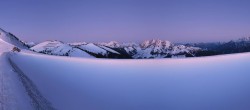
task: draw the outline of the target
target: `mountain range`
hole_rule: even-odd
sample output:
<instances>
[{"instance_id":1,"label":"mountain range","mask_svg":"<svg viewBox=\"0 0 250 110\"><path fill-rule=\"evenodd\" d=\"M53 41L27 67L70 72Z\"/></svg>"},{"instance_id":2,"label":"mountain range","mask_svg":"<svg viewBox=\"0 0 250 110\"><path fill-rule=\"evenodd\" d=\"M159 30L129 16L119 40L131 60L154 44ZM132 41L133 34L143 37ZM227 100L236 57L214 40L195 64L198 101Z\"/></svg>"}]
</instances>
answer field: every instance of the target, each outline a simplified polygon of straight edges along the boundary
<instances>
[{"instance_id":1,"label":"mountain range","mask_svg":"<svg viewBox=\"0 0 250 110\"><path fill-rule=\"evenodd\" d=\"M250 52L250 37L241 38L237 40L233 40L228 42L202 43L193 43L179 44L171 43L170 41L157 39L147 40L141 43L120 43L113 41L106 43L89 43L83 42L69 43L65 43L61 41L53 40L48 40L37 44L24 42L14 35L1 29L0 30L0 38L5 41L23 49L28 49L36 52L50 55L65 56L73 57L94 58L105 58L128 59L139 59L162 58L175 58L194 57L207 56L225 54L245 52Z\"/></svg>"},{"instance_id":2,"label":"mountain range","mask_svg":"<svg viewBox=\"0 0 250 110\"><path fill-rule=\"evenodd\" d=\"M119 44L118 42L112 41L108 43L87 43L83 42L77 43L64 43L60 41L46 41L38 44L30 48L32 50L36 52L53 55L65 56L80 57L86 57L91 58L89 57L104 58L118 58L135 59L160 58L181 57L185 57L189 56L192 57L196 56L196 52L201 51L201 48L190 46L180 45L176 45L168 41L165 41L157 39L158 40L152 39L154 40L147 40L140 44L132 43L125 43Z\"/></svg>"}]
</instances>

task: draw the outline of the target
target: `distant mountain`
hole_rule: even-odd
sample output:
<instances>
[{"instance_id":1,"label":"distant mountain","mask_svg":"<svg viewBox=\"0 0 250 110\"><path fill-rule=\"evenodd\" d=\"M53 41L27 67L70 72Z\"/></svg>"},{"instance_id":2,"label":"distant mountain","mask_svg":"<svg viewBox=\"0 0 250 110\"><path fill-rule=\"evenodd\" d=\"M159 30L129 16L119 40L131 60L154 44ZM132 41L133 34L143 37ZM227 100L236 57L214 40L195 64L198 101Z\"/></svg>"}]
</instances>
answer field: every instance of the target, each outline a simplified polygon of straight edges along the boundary
<instances>
[{"instance_id":1,"label":"distant mountain","mask_svg":"<svg viewBox=\"0 0 250 110\"><path fill-rule=\"evenodd\" d=\"M199 47L203 50L205 50L205 51L210 53L212 55L224 54L237 53L246 52L250 52L250 37L244 37L236 40L232 40L228 42L223 42L207 43L201 43L187 44L185 45ZM203 56L202 54L201 56Z\"/></svg>"},{"instance_id":2,"label":"distant mountain","mask_svg":"<svg viewBox=\"0 0 250 110\"><path fill-rule=\"evenodd\" d=\"M119 44L118 42L112 41L108 43L87 43L83 42L79 43L69 43L67 44L62 42L56 41L46 41L36 45L31 48L30 49L37 52L46 54L55 55L68 56L72 56L72 52L74 52L73 56L74 55L77 55L81 57L86 57L93 56L99 58L126 58L130 59L132 58L136 59L149 58L158 58L179 57L194 57L196 51L200 51L202 49L195 47L180 45L175 45L168 41L156 40L152 39L154 40L147 40L140 44L132 43L127 43ZM76 50L78 51L76 52L82 52L75 54ZM82 54L85 53L84 55Z\"/></svg>"},{"instance_id":3,"label":"distant mountain","mask_svg":"<svg viewBox=\"0 0 250 110\"><path fill-rule=\"evenodd\" d=\"M46 41L41 43L40 43L30 48L31 50L41 53L52 55L66 56L79 57L83 57L94 58L94 57L86 52L81 50L77 48L74 48L68 44L62 43L64 42L56 41Z\"/></svg>"},{"instance_id":4,"label":"distant mountain","mask_svg":"<svg viewBox=\"0 0 250 110\"><path fill-rule=\"evenodd\" d=\"M216 49L214 50L220 52L223 54L235 53L244 52L249 52L250 50L250 37L243 37L245 38L241 38L237 40L233 40L225 43L223 43Z\"/></svg>"},{"instance_id":5,"label":"distant mountain","mask_svg":"<svg viewBox=\"0 0 250 110\"><path fill-rule=\"evenodd\" d=\"M80 50L84 51L97 58L131 58L131 57L125 54L123 54L119 52L117 52L121 50L116 51L118 50L116 50L111 48L111 47L101 44L88 43L84 43L76 45L74 44L76 43L71 43L73 44L68 44L75 48L82 49Z\"/></svg>"},{"instance_id":6,"label":"distant mountain","mask_svg":"<svg viewBox=\"0 0 250 110\"><path fill-rule=\"evenodd\" d=\"M149 40L145 41L138 46L136 47L134 47L136 52L135 53L133 56L133 58L160 58L177 57L193 57L195 56L194 52L200 50L200 48L188 46L180 45L176 45L168 41L164 41L157 39L158 40L152 39L154 40Z\"/></svg>"},{"instance_id":7,"label":"distant mountain","mask_svg":"<svg viewBox=\"0 0 250 110\"><path fill-rule=\"evenodd\" d=\"M52 55L65 56L77 57L94 58L130 58L129 56L125 56L114 50L108 47L91 43L68 43L64 43L60 41L47 41L40 43L30 48L32 50L36 52Z\"/></svg>"},{"instance_id":8,"label":"distant mountain","mask_svg":"<svg viewBox=\"0 0 250 110\"><path fill-rule=\"evenodd\" d=\"M119 48L121 46L118 42L114 41L110 41L109 43L97 43L97 45L100 45L112 48Z\"/></svg>"}]
</instances>

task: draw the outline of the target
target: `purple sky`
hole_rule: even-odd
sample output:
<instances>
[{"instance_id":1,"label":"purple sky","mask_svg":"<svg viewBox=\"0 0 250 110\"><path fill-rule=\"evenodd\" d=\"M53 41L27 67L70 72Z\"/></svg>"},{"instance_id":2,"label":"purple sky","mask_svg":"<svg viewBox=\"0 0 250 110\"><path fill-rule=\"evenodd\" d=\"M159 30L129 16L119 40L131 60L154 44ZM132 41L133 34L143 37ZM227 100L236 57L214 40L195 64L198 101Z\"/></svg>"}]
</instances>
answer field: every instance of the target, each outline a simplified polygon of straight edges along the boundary
<instances>
[{"instance_id":1,"label":"purple sky","mask_svg":"<svg viewBox=\"0 0 250 110\"><path fill-rule=\"evenodd\" d=\"M98 42L115 40L119 42L129 42L131 41L140 42L147 39L157 38L174 42L201 42L222 41L226 41L250 35L250 0L74 0L0 0L0 27L7 31L11 32L20 38L26 41L37 41L52 40L54 39L69 42L79 41L94 42Z\"/></svg>"}]
</instances>

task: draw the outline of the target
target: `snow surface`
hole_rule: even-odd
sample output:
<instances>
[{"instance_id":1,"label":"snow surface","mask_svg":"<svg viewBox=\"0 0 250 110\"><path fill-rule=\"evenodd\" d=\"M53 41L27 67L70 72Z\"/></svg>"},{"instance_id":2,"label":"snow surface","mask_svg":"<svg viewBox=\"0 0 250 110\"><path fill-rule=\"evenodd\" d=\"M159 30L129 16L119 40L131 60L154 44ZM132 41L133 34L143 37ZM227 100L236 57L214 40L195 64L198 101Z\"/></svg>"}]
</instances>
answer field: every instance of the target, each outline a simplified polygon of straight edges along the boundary
<instances>
[{"instance_id":1,"label":"snow surface","mask_svg":"<svg viewBox=\"0 0 250 110\"><path fill-rule=\"evenodd\" d=\"M21 70L30 78L44 97L51 102L52 106L57 109L62 110L84 109L89 110L248 110L250 107L250 67L250 53L197 58L175 59L157 59L135 60L94 59L85 59L61 57L25 53L21 53L12 56L11 58L14 63L18 65Z\"/></svg>"},{"instance_id":2,"label":"snow surface","mask_svg":"<svg viewBox=\"0 0 250 110\"><path fill-rule=\"evenodd\" d=\"M7 52L11 51L11 49L15 46L0 39L0 110L31 110L32 108L29 97L28 96L23 86L23 85L19 79L16 72L14 70L10 65L8 61L8 54Z\"/></svg>"}]
</instances>

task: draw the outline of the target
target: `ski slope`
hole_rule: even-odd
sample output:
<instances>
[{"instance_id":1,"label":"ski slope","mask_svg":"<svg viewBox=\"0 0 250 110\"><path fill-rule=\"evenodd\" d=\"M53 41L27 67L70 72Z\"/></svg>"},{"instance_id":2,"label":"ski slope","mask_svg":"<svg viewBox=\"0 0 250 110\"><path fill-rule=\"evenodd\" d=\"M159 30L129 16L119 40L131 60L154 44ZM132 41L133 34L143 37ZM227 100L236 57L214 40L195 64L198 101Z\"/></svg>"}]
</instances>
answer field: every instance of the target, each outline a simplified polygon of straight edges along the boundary
<instances>
[{"instance_id":1,"label":"ski slope","mask_svg":"<svg viewBox=\"0 0 250 110\"><path fill-rule=\"evenodd\" d=\"M43 96L43 97L47 99L55 109L62 110L74 110L78 109L93 110L246 110L250 109L250 67L250 53L235 54L219 56L196 58L174 59L158 59L136 60L93 59L71 58L55 56L51 56L27 53L19 53L11 56L11 59L34 84Z\"/></svg>"}]
</instances>

